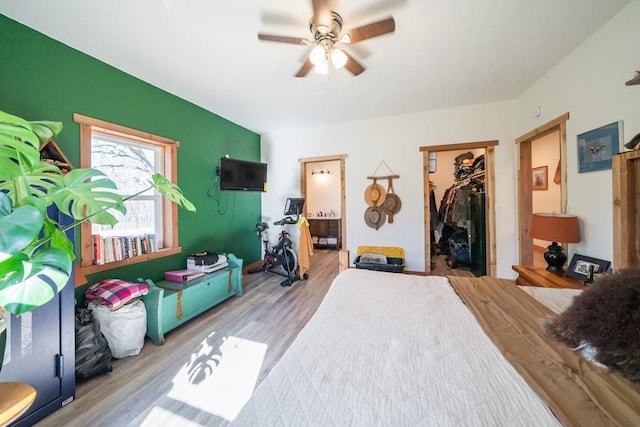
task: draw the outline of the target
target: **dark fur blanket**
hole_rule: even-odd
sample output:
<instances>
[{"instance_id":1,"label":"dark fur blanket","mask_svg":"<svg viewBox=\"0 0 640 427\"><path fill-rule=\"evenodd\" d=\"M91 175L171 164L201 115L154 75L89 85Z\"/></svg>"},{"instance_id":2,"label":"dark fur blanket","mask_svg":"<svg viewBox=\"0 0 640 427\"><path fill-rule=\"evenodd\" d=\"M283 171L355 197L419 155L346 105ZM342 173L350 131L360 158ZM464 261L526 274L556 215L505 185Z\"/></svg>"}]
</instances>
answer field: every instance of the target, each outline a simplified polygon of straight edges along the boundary
<instances>
[{"instance_id":1,"label":"dark fur blanket","mask_svg":"<svg viewBox=\"0 0 640 427\"><path fill-rule=\"evenodd\" d=\"M594 360L620 373L631 381L640 383L640 269L625 269L615 273L608 273L600 277L588 288L584 290L564 312L548 320L544 326L545 332L553 338L575 349L589 345L595 351Z\"/></svg>"}]
</instances>

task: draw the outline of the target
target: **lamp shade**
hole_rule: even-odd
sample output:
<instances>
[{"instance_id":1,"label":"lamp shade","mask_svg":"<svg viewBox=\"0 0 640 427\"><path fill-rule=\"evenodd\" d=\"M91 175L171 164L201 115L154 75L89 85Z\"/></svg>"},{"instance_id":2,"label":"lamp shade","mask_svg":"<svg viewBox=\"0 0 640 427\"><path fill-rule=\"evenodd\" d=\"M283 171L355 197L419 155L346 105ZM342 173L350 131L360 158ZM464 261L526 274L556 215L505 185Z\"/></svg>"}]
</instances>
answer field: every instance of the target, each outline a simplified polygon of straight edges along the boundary
<instances>
[{"instance_id":1,"label":"lamp shade","mask_svg":"<svg viewBox=\"0 0 640 427\"><path fill-rule=\"evenodd\" d=\"M578 220L577 216L572 215L552 213L533 213L529 230L529 237L549 241L565 243L577 243L580 241Z\"/></svg>"},{"instance_id":2,"label":"lamp shade","mask_svg":"<svg viewBox=\"0 0 640 427\"><path fill-rule=\"evenodd\" d=\"M347 62L348 59L346 55L341 49L337 48L333 48L331 52L331 60L335 68L338 69L344 67Z\"/></svg>"},{"instance_id":3,"label":"lamp shade","mask_svg":"<svg viewBox=\"0 0 640 427\"><path fill-rule=\"evenodd\" d=\"M327 61L326 56L326 52L324 46L320 45L316 45L311 51L309 55L309 59L312 64L317 65L320 63L325 62Z\"/></svg>"}]
</instances>

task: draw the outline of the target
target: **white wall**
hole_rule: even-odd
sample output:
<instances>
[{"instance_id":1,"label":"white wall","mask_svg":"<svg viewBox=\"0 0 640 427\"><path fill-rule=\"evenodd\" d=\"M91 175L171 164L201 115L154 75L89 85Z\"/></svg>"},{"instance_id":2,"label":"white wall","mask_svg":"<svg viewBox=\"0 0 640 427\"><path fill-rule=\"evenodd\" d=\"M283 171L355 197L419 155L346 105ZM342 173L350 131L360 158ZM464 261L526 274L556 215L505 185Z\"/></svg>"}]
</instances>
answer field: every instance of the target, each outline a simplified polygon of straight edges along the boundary
<instances>
[{"instance_id":1,"label":"white wall","mask_svg":"<svg viewBox=\"0 0 640 427\"><path fill-rule=\"evenodd\" d=\"M263 195L263 213L265 220L272 221L280 217L286 197L300 195L298 158L342 154L347 154L345 177L347 208L343 215L347 228L347 244L352 260L358 245L377 245L400 246L405 249L408 270L424 271L424 238L422 162L419 146L491 140L500 140L496 150L496 214L497 274L501 277L516 277L510 266L518 262L516 196L515 188L517 156L513 139L567 112L572 116L567 124L568 158L568 213L576 214L581 220L581 243L569 246L569 255L575 252L608 260L612 259L612 227L611 170L577 174L576 135L618 120L624 120L624 142L640 131L640 86L624 86L640 67L638 51L640 36L640 1L634 1L524 93L517 100L416 113L304 130L262 135L262 160L269 163L269 192ZM400 177L393 186L402 200L402 208L391 225L387 224L377 231L366 226L362 217L366 207L362 192L370 182L366 179L383 159ZM542 107L541 117L533 117L533 111L538 106Z\"/></svg>"},{"instance_id":2,"label":"white wall","mask_svg":"<svg viewBox=\"0 0 640 427\"><path fill-rule=\"evenodd\" d=\"M581 243L569 245L569 256L577 253L612 261L613 254L612 171L608 170L578 174L576 136L584 132L618 120L624 121L623 142L627 141L640 132L640 85L626 87L624 83L633 77L635 70L640 70L639 42L640 38L640 1L634 1L613 18L517 99L517 112L516 123L517 135L521 135L569 111L571 117L567 123L568 202L567 212L578 216L580 220ZM538 119L532 115L535 106L542 106L542 115Z\"/></svg>"},{"instance_id":3,"label":"white wall","mask_svg":"<svg viewBox=\"0 0 640 427\"><path fill-rule=\"evenodd\" d=\"M423 171L421 146L494 140L500 141L496 151L496 196L498 272L502 277L512 277L511 265L517 262L515 188L514 102L495 103L416 113L343 124L326 127L262 135L262 160L269 163L269 191L263 195L263 215L268 222L279 218L285 198L300 195L298 158L346 154L345 171L346 210L343 214L347 230L347 247L351 262L359 245L401 246L405 249L407 269L413 271L424 271L424 240ZM402 202L402 208L394 218L394 224L386 224L378 230L372 229L365 224L363 215L367 206L364 199L364 190L372 182L365 177L372 175L382 160L401 178L394 180L394 190Z\"/></svg>"}]
</instances>

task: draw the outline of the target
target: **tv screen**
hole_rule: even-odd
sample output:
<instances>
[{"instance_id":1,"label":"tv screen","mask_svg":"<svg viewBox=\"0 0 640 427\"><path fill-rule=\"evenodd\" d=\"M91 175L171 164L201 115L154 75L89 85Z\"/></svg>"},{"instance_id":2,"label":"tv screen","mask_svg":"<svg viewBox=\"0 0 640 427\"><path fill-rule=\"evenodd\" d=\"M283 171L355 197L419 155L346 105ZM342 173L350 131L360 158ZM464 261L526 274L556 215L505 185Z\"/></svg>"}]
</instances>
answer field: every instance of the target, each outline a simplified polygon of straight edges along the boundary
<instances>
[{"instance_id":1,"label":"tv screen","mask_svg":"<svg viewBox=\"0 0 640 427\"><path fill-rule=\"evenodd\" d=\"M234 159L226 157L222 157L220 163L220 189L227 191L255 191L266 192L267 182L267 164L263 163Z\"/></svg>"}]
</instances>

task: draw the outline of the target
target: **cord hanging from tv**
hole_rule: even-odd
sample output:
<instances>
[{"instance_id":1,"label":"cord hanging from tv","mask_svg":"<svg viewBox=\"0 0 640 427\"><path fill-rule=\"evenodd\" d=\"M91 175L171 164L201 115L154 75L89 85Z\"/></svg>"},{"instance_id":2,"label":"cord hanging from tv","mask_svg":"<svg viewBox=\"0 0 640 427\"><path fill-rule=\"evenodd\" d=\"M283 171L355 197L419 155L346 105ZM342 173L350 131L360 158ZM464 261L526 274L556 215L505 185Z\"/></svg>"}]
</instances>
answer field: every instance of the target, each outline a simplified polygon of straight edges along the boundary
<instances>
[{"instance_id":1,"label":"cord hanging from tv","mask_svg":"<svg viewBox=\"0 0 640 427\"><path fill-rule=\"evenodd\" d=\"M244 160L234 159L227 157L222 157L220 160L219 174L220 190L225 191L243 191L266 192L267 188L267 164L263 163Z\"/></svg>"}]
</instances>

